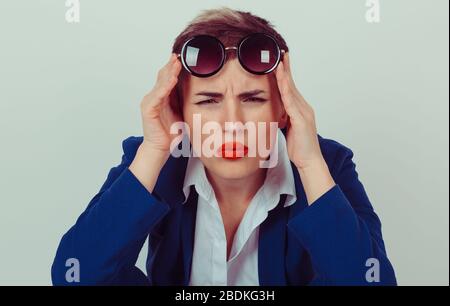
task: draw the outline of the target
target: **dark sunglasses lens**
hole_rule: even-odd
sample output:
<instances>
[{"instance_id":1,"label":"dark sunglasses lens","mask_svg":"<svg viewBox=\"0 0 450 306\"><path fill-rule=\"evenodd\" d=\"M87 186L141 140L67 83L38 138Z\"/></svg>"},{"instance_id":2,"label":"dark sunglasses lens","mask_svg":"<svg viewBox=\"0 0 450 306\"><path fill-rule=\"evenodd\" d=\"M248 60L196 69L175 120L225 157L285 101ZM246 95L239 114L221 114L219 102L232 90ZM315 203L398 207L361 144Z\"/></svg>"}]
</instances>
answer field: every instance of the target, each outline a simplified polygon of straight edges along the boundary
<instances>
[{"instance_id":1,"label":"dark sunglasses lens","mask_svg":"<svg viewBox=\"0 0 450 306\"><path fill-rule=\"evenodd\" d=\"M278 62L280 55L280 51L277 44L274 39L266 35L262 34L256 34L249 37L242 42L240 46L240 57L241 63L245 68L251 72L259 74L263 74L268 72L272 70Z\"/></svg>"},{"instance_id":2,"label":"dark sunglasses lens","mask_svg":"<svg viewBox=\"0 0 450 306\"><path fill-rule=\"evenodd\" d=\"M224 51L220 42L215 38L207 36L198 36L187 43L182 54L185 65L189 68L192 73L199 76L207 76L216 73L222 66L224 58Z\"/></svg>"}]
</instances>

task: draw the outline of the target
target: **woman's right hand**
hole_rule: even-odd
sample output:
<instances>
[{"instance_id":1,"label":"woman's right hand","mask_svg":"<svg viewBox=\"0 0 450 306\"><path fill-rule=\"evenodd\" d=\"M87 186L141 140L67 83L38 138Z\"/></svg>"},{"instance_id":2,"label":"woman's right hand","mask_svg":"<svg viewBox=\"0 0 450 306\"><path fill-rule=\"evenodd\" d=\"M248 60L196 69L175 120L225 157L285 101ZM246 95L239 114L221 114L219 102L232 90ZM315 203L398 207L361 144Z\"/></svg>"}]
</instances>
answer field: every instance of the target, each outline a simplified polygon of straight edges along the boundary
<instances>
[{"instance_id":1,"label":"woman's right hand","mask_svg":"<svg viewBox=\"0 0 450 306\"><path fill-rule=\"evenodd\" d=\"M178 135L170 135L170 129L171 125L176 122L181 121L181 117L174 108L178 106L178 99L176 90L174 88L178 81L178 77L181 70L181 64L176 55L172 54L168 62L158 73L156 83L153 88L143 99L141 103L141 111L144 140L145 145L154 150L169 154L170 142Z\"/></svg>"},{"instance_id":2,"label":"woman's right hand","mask_svg":"<svg viewBox=\"0 0 450 306\"><path fill-rule=\"evenodd\" d=\"M181 70L181 64L176 55L172 54L168 62L158 73L156 83L153 88L143 99L141 103L141 113L144 138L129 169L144 186L151 193L155 185L161 169L164 165L168 158L170 153L170 146L173 139L180 135L170 135L170 128L172 124L182 120L177 108L179 102L175 87L178 81L178 77Z\"/></svg>"}]
</instances>

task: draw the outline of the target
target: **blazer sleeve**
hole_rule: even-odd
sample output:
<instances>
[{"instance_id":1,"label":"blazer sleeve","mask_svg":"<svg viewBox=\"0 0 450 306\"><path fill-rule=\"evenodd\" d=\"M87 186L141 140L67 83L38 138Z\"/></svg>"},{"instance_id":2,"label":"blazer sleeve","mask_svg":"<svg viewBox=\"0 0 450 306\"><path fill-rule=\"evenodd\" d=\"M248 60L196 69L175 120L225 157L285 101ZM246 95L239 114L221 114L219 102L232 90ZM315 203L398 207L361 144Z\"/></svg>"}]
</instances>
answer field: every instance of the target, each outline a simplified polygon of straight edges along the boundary
<instances>
[{"instance_id":1,"label":"blazer sleeve","mask_svg":"<svg viewBox=\"0 0 450 306\"><path fill-rule=\"evenodd\" d=\"M148 285L149 281L145 274L135 266L139 253L148 234L169 210L169 206L150 193L146 189L129 170L130 158L124 154L120 165L111 169L105 182L98 193L90 202L75 224L61 239L51 270L53 285ZM68 261L72 263L75 258L79 265L79 282L69 282L66 277L70 266L66 266ZM124 140L124 151L127 144L128 140Z\"/></svg>"},{"instance_id":2,"label":"blazer sleeve","mask_svg":"<svg viewBox=\"0 0 450 306\"><path fill-rule=\"evenodd\" d=\"M387 256L382 236L380 220L374 211L363 186L358 177L353 160L353 152L341 144L334 162L330 170L335 179L336 185L291 220L288 226L310 255L315 276L310 285L396 285L396 277L392 266Z\"/></svg>"}]
</instances>

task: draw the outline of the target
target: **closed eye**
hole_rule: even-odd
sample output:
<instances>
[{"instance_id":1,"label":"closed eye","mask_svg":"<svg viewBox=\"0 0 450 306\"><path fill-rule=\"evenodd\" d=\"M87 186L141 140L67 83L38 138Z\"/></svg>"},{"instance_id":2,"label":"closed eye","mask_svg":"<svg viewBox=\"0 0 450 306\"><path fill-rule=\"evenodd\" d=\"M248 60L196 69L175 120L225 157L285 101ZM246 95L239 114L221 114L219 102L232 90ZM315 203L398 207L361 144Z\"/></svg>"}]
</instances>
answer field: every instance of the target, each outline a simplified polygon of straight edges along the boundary
<instances>
[{"instance_id":1,"label":"closed eye","mask_svg":"<svg viewBox=\"0 0 450 306\"><path fill-rule=\"evenodd\" d=\"M254 97L250 97L243 100L246 104L247 102L254 103L263 103L267 101L267 100L263 98ZM197 105L202 105L215 104L219 103L217 100L213 99L208 99L206 100L205 100L195 103Z\"/></svg>"},{"instance_id":2,"label":"closed eye","mask_svg":"<svg viewBox=\"0 0 450 306\"><path fill-rule=\"evenodd\" d=\"M206 100L205 100L195 103L197 105L215 104L219 102L213 99L208 99Z\"/></svg>"},{"instance_id":3,"label":"closed eye","mask_svg":"<svg viewBox=\"0 0 450 306\"><path fill-rule=\"evenodd\" d=\"M251 97L246 99L245 98L244 102L249 102L262 103L267 101L266 99L262 98L255 97Z\"/></svg>"}]
</instances>

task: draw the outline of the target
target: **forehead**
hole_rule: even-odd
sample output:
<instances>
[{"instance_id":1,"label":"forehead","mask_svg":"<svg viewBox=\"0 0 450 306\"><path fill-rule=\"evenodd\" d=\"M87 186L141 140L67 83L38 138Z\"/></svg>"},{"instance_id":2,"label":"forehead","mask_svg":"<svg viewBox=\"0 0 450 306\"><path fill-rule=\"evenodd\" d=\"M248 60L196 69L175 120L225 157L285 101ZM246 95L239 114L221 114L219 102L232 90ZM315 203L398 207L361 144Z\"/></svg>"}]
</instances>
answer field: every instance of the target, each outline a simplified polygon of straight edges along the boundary
<instances>
[{"instance_id":1,"label":"forehead","mask_svg":"<svg viewBox=\"0 0 450 306\"><path fill-rule=\"evenodd\" d=\"M207 78L201 78L190 76L186 88L189 94L194 94L197 92L206 90L224 93L230 91L237 94L244 91L259 89L270 92L271 82L269 75L255 75L248 72L242 67L237 59L233 59L226 62L223 68L216 74Z\"/></svg>"}]
</instances>

